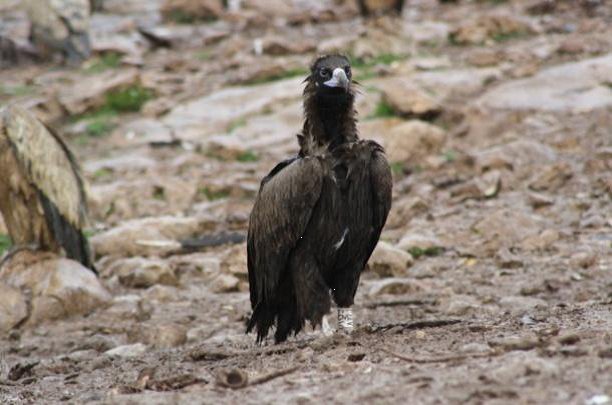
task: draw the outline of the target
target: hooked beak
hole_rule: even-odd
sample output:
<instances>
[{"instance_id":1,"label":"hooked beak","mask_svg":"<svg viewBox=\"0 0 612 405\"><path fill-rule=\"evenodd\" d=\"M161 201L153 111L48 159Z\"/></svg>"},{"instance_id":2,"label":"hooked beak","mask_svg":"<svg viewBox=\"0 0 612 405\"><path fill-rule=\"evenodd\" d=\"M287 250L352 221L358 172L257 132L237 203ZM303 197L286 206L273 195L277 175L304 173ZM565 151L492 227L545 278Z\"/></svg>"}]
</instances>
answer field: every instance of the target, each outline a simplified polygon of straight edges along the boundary
<instances>
[{"instance_id":1,"label":"hooked beak","mask_svg":"<svg viewBox=\"0 0 612 405\"><path fill-rule=\"evenodd\" d=\"M341 87L347 90L349 85L349 81L343 68L336 68L333 72L331 79L323 83L326 87Z\"/></svg>"}]
</instances>

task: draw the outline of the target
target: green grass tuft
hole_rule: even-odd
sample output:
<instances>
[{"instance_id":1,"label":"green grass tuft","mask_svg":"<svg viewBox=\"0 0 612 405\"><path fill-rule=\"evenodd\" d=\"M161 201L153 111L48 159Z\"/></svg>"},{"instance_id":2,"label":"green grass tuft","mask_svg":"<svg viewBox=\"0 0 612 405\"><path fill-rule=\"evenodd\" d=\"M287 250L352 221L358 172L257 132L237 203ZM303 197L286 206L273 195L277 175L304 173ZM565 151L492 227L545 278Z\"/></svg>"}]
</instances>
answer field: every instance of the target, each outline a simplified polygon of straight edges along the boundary
<instances>
[{"instance_id":1,"label":"green grass tuft","mask_svg":"<svg viewBox=\"0 0 612 405\"><path fill-rule=\"evenodd\" d=\"M0 234L0 255L1 255L12 246L12 242L9 236L5 234Z\"/></svg>"},{"instance_id":2,"label":"green grass tuft","mask_svg":"<svg viewBox=\"0 0 612 405\"><path fill-rule=\"evenodd\" d=\"M259 158L254 152L250 151L245 151L238 156L237 159L240 162L254 162L259 160Z\"/></svg>"},{"instance_id":3,"label":"green grass tuft","mask_svg":"<svg viewBox=\"0 0 612 405\"><path fill-rule=\"evenodd\" d=\"M433 257L434 256L438 256L444 252L444 247L434 246L433 247L429 247L424 249L419 247L412 247L408 249L408 251L413 257L413 258L417 259L423 256Z\"/></svg>"},{"instance_id":4,"label":"green grass tuft","mask_svg":"<svg viewBox=\"0 0 612 405\"><path fill-rule=\"evenodd\" d=\"M391 170L394 175L400 175L404 174L404 167L403 163L399 162L394 162L390 164L390 166Z\"/></svg>"},{"instance_id":5,"label":"green grass tuft","mask_svg":"<svg viewBox=\"0 0 612 405\"><path fill-rule=\"evenodd\" d=\"M208 187L203 187L199 188L198 193L205 196L209 201L213 201L229 197L229 192L228 192L224 190L214 191L212 190Z\"/></svg>"},{"instance_id":6,"label":"green grass tuft","mask_svg":"<svg viewBox=\"0 0 612 405\"><path fill-rule=\"evenodd\" d=\"M383 118L392 117L396 116L396 115L395 111L391 108L392 107L382 100L380 100L376 107L374 111L371 115L367 117L368 119L379 118Z\"/></svg>"},{"instance_id":7,"label":"green grass tuft","mask_svg":"<svg viewBox=\"0 0 612 405\"><path fill-rule=\"evenodd\" d=\"M29 95L35 93L35 86L31 85L16 85L14 86L0 85L0 96L13 96L17 97Z\"/></svg>"},{"instance_id":8,"label":"green grass tuft","mask_svg":"<svg viewBox=\"0 0 612 405\"><path fill-rule=\"evenodd\" d=\"M227 133L231 133L238 128L246 126L247 122L247 121L245 117L241 117L231 122L227 127Z\"/></svg>"},{"instance_id":9,"label":"green grass tuft","mask_svg":"<svg viewBox=\"0 0 612 405\"><path fill-rule=\"evenodd\" d=\"M105 104L100 110L105 110L119 112L135 112L139 111L144 103L153 97L153 92L139 85L133 85L124 89L111 92L106 95L106 100Z\"/></svg>"},{"instance_id":10,"label":"green grass tuft","mask_svg":"<svg viewBox=\"0 0 612 405\"><path fill-rule=\"evenodd\" d=\"M97 58L98 59L93 60L91 64L85 68L85 72L90 73L99 73L111 69L115 69L119 67L121 63L121 54L114 52L108 52Z\"/></svg>"}]
</instances>

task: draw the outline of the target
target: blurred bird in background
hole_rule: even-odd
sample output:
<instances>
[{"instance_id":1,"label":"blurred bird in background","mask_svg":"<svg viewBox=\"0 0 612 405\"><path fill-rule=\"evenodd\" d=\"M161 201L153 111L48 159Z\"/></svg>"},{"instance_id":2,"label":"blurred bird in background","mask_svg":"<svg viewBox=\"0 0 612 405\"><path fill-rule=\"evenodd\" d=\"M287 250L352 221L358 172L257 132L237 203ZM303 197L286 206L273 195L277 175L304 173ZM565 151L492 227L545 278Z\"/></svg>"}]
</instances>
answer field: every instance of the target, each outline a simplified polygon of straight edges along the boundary
<instances>
[{"instance_id":1,"label":"blurred bird in background","mask_svg":"<svg viewBox=\"0 0 612 405\"><path fill-rule=\"evenodd\" d=\"M9 106L0 111L0 209L15 249L22 247L33 247L37 249L61 253L95 271L88 241L82 230L87 221L87 209L84 182L75 158L61 138L30 113L20 107Z\"/></svg>"}]
</instances>

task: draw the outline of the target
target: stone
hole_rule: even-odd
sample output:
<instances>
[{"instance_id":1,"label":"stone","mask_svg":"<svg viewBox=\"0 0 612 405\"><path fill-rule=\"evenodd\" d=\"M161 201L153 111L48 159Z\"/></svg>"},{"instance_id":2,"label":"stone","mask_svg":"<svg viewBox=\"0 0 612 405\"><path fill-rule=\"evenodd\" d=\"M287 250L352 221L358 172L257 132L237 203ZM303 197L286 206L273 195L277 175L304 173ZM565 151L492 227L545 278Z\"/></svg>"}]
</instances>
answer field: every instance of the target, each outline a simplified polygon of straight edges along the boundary
<instances>
[{"instance_id":1,"label":"stone","mask_svg":"<svg viewBox=\"0 0 612 405\"><path fill-rule=\"evenodd\" d=\"M526 383L527 376L539 375L539 378L551 378L556 377L559 373L559 368L554 362L531 355L526 355L522 353L517 353L512 356L505 356L509 358L503 362L503 364L490 371L490 378L501 384L511 384L514 386Z\"/></svg>"},{"instance_id":2,"label":"stone","mask_svg":"<svg viewBox=\"0 0 612 405\"><path fill-rule=\"evenodd\" d=\"M141 343L137 343L135 344L125 345L119 346L105 352L104 354L111 357L118 357L127 358L138 357L144 354L147 350L147 346Z\"/></svg>"},{"instance_id":3,"label":"stone","mask_svg":"<svg viewBox=\"0 0 612 405\"><path fill-rule=\"evenodd\" d=\"M312 52L315 48L314 42L305 39L301 40L294 40L279 36L268 36L258 40L262 42L259 45L263 54L274 55L274 56L294 54L302 54Z\"/></svg>"},{"instance_id":4,"label":"stone","mask_svg":"<svg viewBox=\"0 0 612 405\"><path fill-rule=\"evenodd\" d=\"M211 290L216 293L221 293L234 292L239 291L239 286L240 280L236 277L232 275L228 274L220 274L212 279L210 286Z\"/></svg>"},{"instance_id":5,"label":"stone","mask_svg":"<svg viewBox=\"0 0 612 405\"><path fill-rule=\"evenodd\" d=\"M89 110L102 106L106 100L106 95L110 92L126 88L139 82L139 74L137 69L124 69L122 70L111 70L92 76L87 76L87 78L77 77L74 79L72 85L63 86L58 96L61 105L72 115L76 115L81 114Z\"/></svg>"},{"instance_id":6,"label":"stone","mask_svg":"<svg viewBox=\"0 0 612 405\"><path fill-rule=\"evenodd\" d=\"M161 6L160 11L165 20L177 22L184 22L205 21L219 18L224 13L222 0L164 0Z\"/></svg>"},{"instance_id":7,"label":"stone","mask_svg":"<svg viewBox=\"0 0 612 405\"><path fill-rule=\"evenodd\" d=\"M477 107L498 110L512 110L517 111L534 110L564 113L576 113L608 108L612 105L612 93L606 83L612 82L612 53L598 57L559 65L544 69L531 77L507 82L493 88L480 97L476 102Z\"/></svg>"},{"instance_id":8,"label":"stone","mask_svg":"<svg viewBox=\"0 0 612 405\"><path fill-rule=\"evenodd\" d=\"M145 291L145 296L147 300L152 300L160 302L167 302L178 301L180 298L179 290L172 286L156 284L152 286Z\"/></svg>"},{"instance_id":9,"label":"stone","mask_svg":"<svg viewBox=\"0 0 612 405\"><path fill-rule=\"evenodd\" d=\"M505 350L510 351L524 351L531 350L539 345L539 341L537 337L530 334L519 336L511 336L495 339L493 339L488 342L490 346L495 347L499 347Z\"/></svg>"},{"instance_id":10,"label":"stone","mask_svg":"<svg viewBox=\"0 0 612 405\"><path fill-rule=\"evenodd\" d=\"M434 235L432 233L426 232L409 231L404 234L396 246L403 251L409 251L415 248L425 251L437 248L443 247L443 243Z\"/></svg>"},{"instance_id":11,"label":"stone","mask_svg":"<svg viewBox=\"0 0 612 405\"><path fill-rule=\"evenodd\" d=\"M372 297L379 296L385 294L398 295L411 294L419 292L423 290L423 287L417 282L411 279L399 278L385 278L387 279L378 280L372 283L369 290L368 295Z\"/></svg>"},{"instance_id":12,"label":"stone","mask_svg":"<svg viewBox=\"0 0 612 405\"><path fill-rule=\"evenodd\" d=\"M541 299L533 297L519 296L507 296L500 299L499 304L502 308L508 310L512 314L519 316L540 309L544 309L548 307L547 302Z\"/></svg>"},{"instance_id":13,"label":"stone","mask_svg":"<svg viewBox=\"0 0 612 405\"><path fill-rule=\"evenodd\" d=\"M565 162L559 162L546 167L536 173L529 185L529 188L536 191L544 191L555 192L565 185L568 180L573 176L573 171L570 165Z\"/></svg>"},{"instance_id":14,"label":"stone","mask_svg":"<svg viewBox=\"0 0 612 405\"><path fill-rule=\"evenodd\" d=\"M216 229L217 223L214 219L206 217L193 217L163 216L138 219L126 221L116 227L93 236L90 240L95 251L99 256L112 255L125 257L132 256L139 256L160 255L178 247L175 245L161 246L150 241L174 242L192 237L200 236Z\"/></svg>"},{"instance_id":15,"label":"stone","mask_svg":"<svg viewBox=\"0 0 612 405\"><path fill-rule=\"evenodd\" d=\"M382 86L383 101L387 104L399 115L411 118L433 118L441 112L441 105L434 97L410 81L405 79L399 79L392 79L385 82Z\"/></svg>"},{"instance_id":16,"label":"stone","mask_svg":"<svg viewBox=\"0 0 612 405\"><path fill-rule=\"evenodd\" d=\"M179 282L176 272L168 262L160 259L151 259L139 257L129 257L131 258L120 259L114 262L105 272L113 275L117 275L121 284L130 288L147 288L157 284L177 286Z\"/></svg>"},{"instance_id":17,"label":"stone","mask_svg":"<svg viewBox=\"0 0 612 405\"><path fill-rule=\"evenodd\" d=\"M394 127L387 133L382 135L383 139L383 143L388 157L391 162L408 162L411 164L416 164L423 161L427 156L439 153L446 141L446 135L443 130L435 126L425 122L417 120L409 120Z\"/></svg>"},{"instance_id":18,"label":"stone","mask_svg":"<svg viewBox=\"0 0 612 405\"><path fill-rule=\"evenodd\" d=\"M502 247L511 247L515 246L528 237L539 234L542 225L542 220L538 217L534 215L528 215L517 210L501 209L490 213L480 220L475 223L472 228L478 235L489 243L497 243Z\"/></svg>"},{"instance_id":19,"label":"stone","mask_svg":"<svg viewBox=\"0 0 612 405\"><path fill-rule=\"evenodd\" d=\"M0 268L0 282L18 289L27 289L31 290L30 315L27 321L28 324L37 324L43 321L59 319L76 315L84 315L108 304L112 300L110 295L92 271L84 267L78 262L49 253L24 250L16 254Z\"/></svg>"},{"instance_id":20,"label":"stone","mask_svg":"<svg viewBox=\"0 0 612 405\"><path fill-rule=\"evenodd\" d=\"M167 324L158 324L151 326L140 325L131 330L128 334L128 342L140 342L152 347L160 349L166 349L181 346L187 342L187 329L180 325L171 323Z\"/></svg>"},{"instance_id":21,"label":"stone","mask_svg":"<svg viewBox=\"0 0 612 405\"><path fill-rule=\"evenodd\" d=\"M480 307L479 301L474 297L470 295L466 295L454 294L442 300L440 304L440 310L444 313L451 316L463 316L475 311Z\"/></svg>"},{"instance_id":22,"label":"stone","mask_svg":"<svg viewBox=\"0 0 612 405\"><path fill-rule=\"evenodd\" d=\"M132 320L143 321L150 319L153 309L152 305L140 296L133 294L118 296L113 298L110 306L105 310L105 314L114 319Z\"/></svg>"},{"instance_id":23,"label":"stone","mask_svg":"<svg viewBox=\"0 0 612 405\"><path fill-rule=\"evenodd\" d=\"M393 11L397 11L398 0L362 0L361 2L364 9L361 12L366 15L379 15Z\"/></svg>"},{"instance_id":24,"label":"stone","mask_svg":"<svg viewBox=\"0 0 612 405\"><path fill-rule=\"evenodd\" d=\"M421 44L433 46L445 43L447 40L449 32L449 27L446 23L438 21L410 21L410 23L404 24L403 29L405 35L409 37L418 44Z\"/></svg>"},{"instance_id":25,"label":"stone","mask_svg":"<svg viewBox=\"0 0 612 405\"><path fill-rule=\"evenodd\" d=\"M407 270L413 263L413 257L405 251L397 248L387 242L379 241L374 250L368 262L368 268L381 277L397 277L406 276Z\"/></svg>"},{"instance_id":26,"label":"stone","mask_svg":"<svg viewBox=\"0 0 612 405\"><path fill-rule=\"evenodd\" d=\"M587 251L585 252L578 252L573 254L569 259L569 263L572 269L576 270L579 269L584 269L589 268L595 265L598 260L598 255L594 252Z\"/></svg>"},{"instance_id":27,"label":"stone","mask_svg":"<svg viewBox=\"0 0 612 405\"><path fill-rule=\"evenodd\" d=\"M458 26L451 30L449 37L452 42L458 44L479 44L490 43L497 40L500 40L508 36L529 34L534 30L528 22L511 15L501 14L482 15L474 19L463 22Z\"/></svg>"},{"instance_id":28,"label":"stone","mask_svg":"<svg viewBox=\"0 0 612 405\"><path fill-rule=\"evenodd\" d=\"M560 239L560 235L558 231L554 229L545 229L539 234L530 236L525 239L521 242L521 248L529 251L540 250L545 250L550 248L554 243Z\"/></svg>"},{"instance_id":29,"label":"stone","mask_svg":"<svg viewBox=\"0 0 612 405\"><path fill-rule=\"evenodd\" d=\"M0 283L0 334L8 332L27 318L28 314L28 310L26 300L24 296L19 289Z\"/></svg>"},{"instance_id":30,"label":"stone","mask_svg":"<svg viewBox=\"0 0 612 405\"><path fill-rule=\"evenodd\" d=\"M236 245L230 248L224 253L221 265L224 272L232 275L242 280L246 281L248 280L247 261L247 250L246 243Z\"/></svg>"},{"instance_id":31,"label":"stone","mask_svg":"<svg viewBox=\"0 0 612 405\"><path fill-rule=\"evenodd\" d=\"M546 145L535 141L521 139L504 144L491 147L480 152L475 155L476 164L482 172L497 169L506 169L515 170L522 166L527 167L534 164L544 164L553 162L557 159L557 155L553 149Z\"/></svg>"}]
</instances>

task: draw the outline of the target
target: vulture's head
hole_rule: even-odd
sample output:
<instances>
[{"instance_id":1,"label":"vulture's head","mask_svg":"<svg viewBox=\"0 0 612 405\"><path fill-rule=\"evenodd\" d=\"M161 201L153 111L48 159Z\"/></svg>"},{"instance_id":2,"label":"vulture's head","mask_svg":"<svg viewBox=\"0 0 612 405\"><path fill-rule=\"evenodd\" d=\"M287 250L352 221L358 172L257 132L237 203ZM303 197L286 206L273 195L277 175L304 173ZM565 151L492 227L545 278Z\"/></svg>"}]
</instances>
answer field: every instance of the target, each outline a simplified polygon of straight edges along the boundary
<instances>
[{"instance_id":1,"label":"vulture's head","mask_svg":"<svg viewBox=\"0 0 612 405\"><path fill-rule=\"evenodd\" d=\"M311 66L310 70L310 74L307 79L311 91L315 93L317 98L337 102L335 103L350 102L353 98L353 87L351 67L349 59L345 56L341 55L327 55L317 58Z\"/></svg>"}]
</instances>

